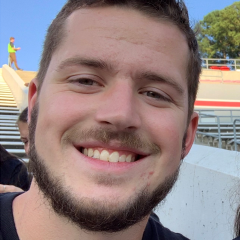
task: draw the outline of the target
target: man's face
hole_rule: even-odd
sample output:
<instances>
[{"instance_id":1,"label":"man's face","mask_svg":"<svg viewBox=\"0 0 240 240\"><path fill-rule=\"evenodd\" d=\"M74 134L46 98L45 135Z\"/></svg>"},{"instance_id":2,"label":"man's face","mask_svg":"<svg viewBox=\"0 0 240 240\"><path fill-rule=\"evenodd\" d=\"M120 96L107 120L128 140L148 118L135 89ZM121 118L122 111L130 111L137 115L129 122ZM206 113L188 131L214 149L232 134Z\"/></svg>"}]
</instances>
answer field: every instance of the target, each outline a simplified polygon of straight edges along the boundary
<instances>
[{"instance_id":1,"label":"man's face","mask_svg":"<svg viewBox=\"0 0 240 240\"><path fill-rule=\"evenodd\" d=\"M13 38L9 40L11 41L9 42L13 42L14 44L15 39Z\"/></svg>"},{"instance_id":2,"label":"man's face","mask_svg":"<svg viewBox=\"0 0 240 240\"><path fill-rule=\"evenodd\" d=\"M83 9L76 11L68 18L66 26L66 37L53 55L39 95L34 89L34 84L30 84L30 113L33 106L38 102L38 116L35 135L35 145L37 153L52 178L61 179L61 188L66 190L75 200L81 199L81 203L92 207L107 206L109 211L123 208L133 202L143 191L150 194L168 178L177 172L183 152L183 139L186 135L185 154L189 151L193 142L197 119L196 115L192 116L189 127L187 127L188 99L186 74L188 59L188 46L183 34L172 23L157 20L147 17L136 11L112 7L106 8Z\"/></svg>"}]
</instances>

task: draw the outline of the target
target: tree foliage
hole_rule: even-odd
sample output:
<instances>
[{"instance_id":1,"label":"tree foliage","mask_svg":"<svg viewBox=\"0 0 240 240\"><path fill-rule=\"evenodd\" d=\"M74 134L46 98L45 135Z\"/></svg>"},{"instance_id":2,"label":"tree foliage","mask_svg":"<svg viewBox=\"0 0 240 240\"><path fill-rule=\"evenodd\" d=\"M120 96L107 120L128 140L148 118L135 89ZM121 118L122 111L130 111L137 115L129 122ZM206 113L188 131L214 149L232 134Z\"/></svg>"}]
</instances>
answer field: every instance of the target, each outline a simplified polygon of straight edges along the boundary
<instances>
[{"instance_id":1,"label":"tree foliage","mask_svg":"<svg viewBox=\"0 0 240 240\"><path fill-rule=\"evenodd\" d=\"M199 32L198 37L198 41L202 57L209 58L240 58L240 1L238 1L222 10L214 11L205 16L203 20L198 23L195 27Z\"/></svg>"}]
</instances>

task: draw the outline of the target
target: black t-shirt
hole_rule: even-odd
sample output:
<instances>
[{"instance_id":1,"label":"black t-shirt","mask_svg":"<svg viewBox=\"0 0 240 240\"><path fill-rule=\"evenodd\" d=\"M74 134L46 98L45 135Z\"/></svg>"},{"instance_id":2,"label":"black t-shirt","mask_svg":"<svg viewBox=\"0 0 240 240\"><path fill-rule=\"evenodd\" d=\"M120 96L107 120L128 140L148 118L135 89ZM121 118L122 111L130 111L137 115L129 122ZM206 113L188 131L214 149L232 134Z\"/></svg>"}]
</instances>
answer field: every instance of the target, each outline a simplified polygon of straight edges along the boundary
<instances>
[{"instance_id":1,"label":"black t-shirt","mask_svg":"<svg viewBox=\"0 0 240 240\"><path fill-rule=\"evenodd\" d=\"M13 215L12 207L12 203L15 197L21 194L21 192L19 193L6 193L0 194L0 240L19 240L19 239L15 226Z\"/></svg>"},{"instance_id":2,"label":"black t-shirt","mask_svg":"<svg viewBox=\"0 0 240 240\"><path fill-rule=\"evenodd\" d=\"M7 193L3 194L0 194L0 240L19 240L16 229L14 221L12 209L12 205L13 199L21 193ZM152 213L147 224L142 240L190 240L180 234L171 232L170 230L162 226L162 225L159 221L158 216L153 213Z\"/></svg>"},{"instance_id":3,"label":"black t-shirt","mask_svg":"<svg viewBox=\"0 0 240 240\"><path fill-rule=\"evenodd\" d=\"M26 191L29 189L30 185L27 169L23 163L19 160L15 158L11 158L13 159L9 159L0 163L0 184L9 185L13 185L18 187Z\"/></svg>"},{"instance_id":4,"label":"black t-shirt","mask_svg":"<svg viewBox=\"0 0 240 240\"><path fill-rule=\"evenodd\" d=\"M240 240L240 236L234 239L232 240Z\"/></svg>"}]
</instances>

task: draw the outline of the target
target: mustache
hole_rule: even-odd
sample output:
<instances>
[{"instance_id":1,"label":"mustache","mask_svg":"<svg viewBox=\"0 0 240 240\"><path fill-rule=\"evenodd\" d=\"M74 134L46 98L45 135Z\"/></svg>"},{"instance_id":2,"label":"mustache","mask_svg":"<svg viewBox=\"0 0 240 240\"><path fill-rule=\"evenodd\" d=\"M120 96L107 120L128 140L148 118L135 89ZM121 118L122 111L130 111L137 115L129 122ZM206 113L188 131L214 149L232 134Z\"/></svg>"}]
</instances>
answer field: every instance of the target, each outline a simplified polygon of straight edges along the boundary
<instances>
[{"instance_id":1,"label":"mustache","mask_svg":"<svg viewBox=\"0 0 240 240\"><path fill-rule=\"evenodd\" d=\"M156 154L160 153L160 149L158 145L149 141L143 137L136 133L132 131L113 131L112 129L108 128L99 128L81 129L78 127L73 127L73 128L66 132L63 136L62 141L66 144L74 142L79 142L91 140L96 140L101 143L107 144L113 141L117 141L120 146L120 147L124 147L129 148L138 149L142 151L147 152L154 154Z\"/></svg>"}]
</instances>

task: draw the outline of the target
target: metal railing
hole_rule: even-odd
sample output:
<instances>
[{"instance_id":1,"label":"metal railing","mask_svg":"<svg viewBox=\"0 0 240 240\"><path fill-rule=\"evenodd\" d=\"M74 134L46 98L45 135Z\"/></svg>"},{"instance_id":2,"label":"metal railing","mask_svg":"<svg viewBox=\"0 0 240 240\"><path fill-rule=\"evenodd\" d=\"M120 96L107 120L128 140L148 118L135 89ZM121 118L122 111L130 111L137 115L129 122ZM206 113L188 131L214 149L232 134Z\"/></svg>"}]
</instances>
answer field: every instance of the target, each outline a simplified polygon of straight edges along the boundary
<instances>
[{"instance_id":1,"label":"metal railing","mask_svg":"<svg viewBox=\"0 0 240 240\"><path fill-rule=\"evenodd\" d=\"M239 143L240 145L240 141L237 140L237 136L236 131L237 133L236 128L236 122L240 122L240 119L235 119L233 123L234 135L234 147L236 152L237 150L237 143Z\"/></svg>"},{"instance_id":2,"label":"metal railing","mask_svg":"<svg viewBox=\"0 0 240 240\"><path fill-rule=\"evenodd\" d=\"M203 114L209 114L214 116L218 116L220 118L219 121L222 122L232 122L236 119L240 118L240 110L227 110L223 109L219 110L215 109L214 110L206 109L195 109L194 111L198 113L199 115L199 122L201 123L202 118ZM222 114L226 113L225 114L225 115Z\"/></svg>"},{"instance_id":3,"label":"metal railing","mask_svg":"<svg viewBox=\"0 0 240 240\"><path fill-rule=\"evenodd\" d=\"M240 110L217 110L217 112L230 112L230 115L218 115L205 113L208 111L213 112L215 111L209 110L198 110L195 112L198 112L199 116L199 124L201 125L202 124L206 126L204 127L199 127L197 131L197 134L204 136L215 138L214 142L215 142L217 138L218 142L218 147L222 149L222 143L224 139L228 139L227 145L232 146L233 143L235 151L237 151L237 145L240 145L240 140L236 137L239 136L239 131L237 134L237 130L239 130L240 124ZM224 128L229 130L229 128L232 129L233 133L225 132L221 132ZM221 122L221 119L227 117L229 121L225 122ZM213 129L218 130L214 133L215 132L203 132L206 130L213 130ZM239 114L235 116L232 112L238 112ZM203 119L207 119L207 121L202 121ZM214 122L210 120L214 119ZM211 127L215 125L217 127ZM230 125L233 127L229 127ZM224 127L224 126L228 126L228 127Z\"/></svg>"},{"instance_id":4,"label":"metal railing","mask_svg":"<svg viewBox=\"0 0 240 240\"><path fill-rule=\"evenodd\" d=\"M202 117L212 117L217 119L218 133L218 138L219 142L218 143L218 147L221 148L222 146L221 132L220 125L220 117L215 115L209 114L199 114L199 118L200 116L199 120L201 120ZM216 135L215 134L211 134L207 133L208 134L198 131L196 132L199 134L205 135L207 136L216 137Z\"/></svg>"},{"instance_id":5,"label":"metal railing","mask_svg":"<svg viewBox=\"0 0 240 240\"><path fill-rule=\"evenodd\" d=\"M207 58L202 58L202 68L209 69L211 69L211 67L228 67L230 71L231 70L235 70L233 71L240 70L240 59L225 59ZM220 68L219 70L221 70Z\"/></svg>"}]
</instances>

